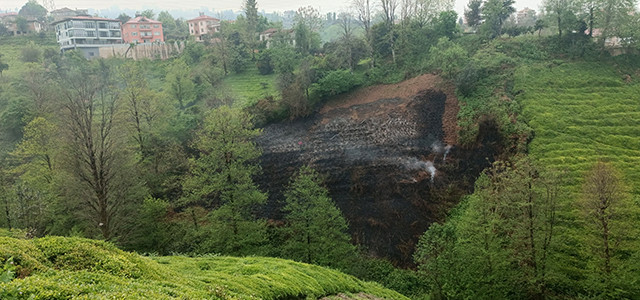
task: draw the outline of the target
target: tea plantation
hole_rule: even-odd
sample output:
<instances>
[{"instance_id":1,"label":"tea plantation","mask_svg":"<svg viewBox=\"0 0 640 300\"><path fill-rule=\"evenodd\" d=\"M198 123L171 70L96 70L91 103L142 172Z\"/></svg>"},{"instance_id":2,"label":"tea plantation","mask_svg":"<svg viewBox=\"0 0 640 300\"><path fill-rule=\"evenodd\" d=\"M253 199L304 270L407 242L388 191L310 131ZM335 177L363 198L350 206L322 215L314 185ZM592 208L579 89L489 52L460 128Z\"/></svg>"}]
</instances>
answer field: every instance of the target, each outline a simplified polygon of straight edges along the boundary
<instances>
[{"instance_id":1,"label":"tea plantation","mask_svg":"<svg viewBox=\"0 0 640 300\"><path fill-rule=\"evenodd\" d=\"M375 283L368 283L337 271L315 266L281 259L258 257L232 257L214 256L193 258L181 256L157 257L145 257L132 253L125 252L106 242L80 238L56 237L47 237L29 240L12 237L20 234L5 231L0 233L0 299L216 299L313 299L335 295L357 298L361 293L383 299L408 299Z\"/></svg>"},{"instance_id":2,"label":"tea plantation","mask_svg":"<svg viewBox=\"0 0 640 300\"><path fill-rule=\"evenodd\" d=\"M515 75L515 91L520 92L516 99L523 108L523 114L536 134L530 145L530 155L535 159L550 167L566 172L566 187L575 193L580 191L584 174L599 160L609 161L621 172L627 185L640 181L640 96L639 74L627 74L608 63L584 62L560 62L553 63L520 66ZM631 192L636 195L640 194L640 186L631 187Z\"/></svg>"}]
</instances>

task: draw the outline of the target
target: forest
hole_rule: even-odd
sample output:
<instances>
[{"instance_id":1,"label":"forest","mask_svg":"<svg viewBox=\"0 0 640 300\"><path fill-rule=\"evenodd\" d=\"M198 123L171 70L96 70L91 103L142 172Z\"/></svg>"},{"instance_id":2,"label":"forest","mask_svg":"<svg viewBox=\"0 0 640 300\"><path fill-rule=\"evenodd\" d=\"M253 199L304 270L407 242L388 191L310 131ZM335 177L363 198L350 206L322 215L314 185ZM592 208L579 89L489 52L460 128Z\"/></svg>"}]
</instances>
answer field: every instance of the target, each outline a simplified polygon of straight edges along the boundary
<instances>
[{"instance_id":1,"label":"forest","mask_svg":"<svg viewBox=\"0 0 640 300\"><path fill-rule=\"evenodd\" d=\"M636 0L545 0L541 13L518 20L513 0L470 0L462 17L457 15L450 0L352 0L350 12L322 15L313 7L298 8L291 29L258 13L260 2L245 0L242 14L199 42L187 37L185 21L160 11L168 41L185 40L185 49L166 60L117 57L86 60L78 51L60 52L52 32L9 37L0 25L0 299L140 298L180 299L485 299L634 299L640 297L640 57L640 12ZM336 175L324 168L311 150L275 172L283 181L271 182L273 166L266 165L268 139L281 127L300 132L304 122L320 127L328 106L339 107L361 91L377 87L384 89L426 75L438 78L435 90L457 101L455 117L441 112L439 127L454 123L456 141L431 151L443 159L419 163L426 180L414 177L393 185L427 198L406 200L434 212L415 224L429 224L404 244L366 240L356 233L361 223L348 208L373 205L359 198L333 199L340 187L349 195L364 194L354 174L387 170L359 166L344 176L353 181L347 188L336 186ZM276 31L268 45L258 37L271 27ZM397 211L398 222L412 213L406 206ZM370 187L370 194L387 197L383 187ZM294 140L291 146L303 150L307 142ZM382 127L360 134L372 136L386 129ZM393 181L391 173L370 174ZM468 173L445 176L454 168ZM418 105L418 114L435 114ZM391 224L375 224L371 227L394 228ZM326 142L338 142L339 131ZM37 3L30 1L24 6L31 10ZM391 248L381 253L376 246Z\"/></svg>"}]
</instances>

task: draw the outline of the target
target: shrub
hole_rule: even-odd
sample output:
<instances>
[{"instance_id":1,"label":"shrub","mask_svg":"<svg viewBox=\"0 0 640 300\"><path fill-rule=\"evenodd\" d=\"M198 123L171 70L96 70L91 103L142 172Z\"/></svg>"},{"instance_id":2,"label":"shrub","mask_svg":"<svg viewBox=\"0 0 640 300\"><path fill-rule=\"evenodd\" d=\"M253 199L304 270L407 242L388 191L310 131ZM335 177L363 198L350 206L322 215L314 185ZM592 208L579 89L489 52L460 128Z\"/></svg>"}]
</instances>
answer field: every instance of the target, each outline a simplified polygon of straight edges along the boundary
<instances>
[{"instance_id":1,"label":"shrub","mask_svg":"<svg viewBox=\"0 0 640 300\"><path fill-rule=\"evenodd\" d=\"M324 98L337 95L351 90L358 86L362 83L362 80L347 70L338 70L330 72L313 85L314 90L320 98Z\"/></svg>"}]
</instances>

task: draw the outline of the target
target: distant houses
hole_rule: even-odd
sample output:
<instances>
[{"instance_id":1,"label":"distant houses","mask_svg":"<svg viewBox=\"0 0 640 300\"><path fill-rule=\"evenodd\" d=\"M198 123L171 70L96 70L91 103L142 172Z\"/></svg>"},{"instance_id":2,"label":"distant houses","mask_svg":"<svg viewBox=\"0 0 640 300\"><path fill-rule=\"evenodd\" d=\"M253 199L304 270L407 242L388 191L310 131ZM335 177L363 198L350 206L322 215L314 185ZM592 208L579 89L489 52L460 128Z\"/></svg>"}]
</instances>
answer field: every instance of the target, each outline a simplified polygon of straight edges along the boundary
<instances>
[{"instance_id":1,"label":"distant houses","mask_svg":"<svg viewBox=\"0 0 640 300\"><path fill-rule=\"evenodd\" d=\"M162 22L150 19L143 16L136 16L136 17L126 22L122 27L122 36L125 43L141 43L164 42Z\"/></svg>"},{"instance_id":2,"label":"distant houses","mask_svg":"<svg viewBox=\"0 0 640 300\"><path fill-rule=\"evenodd\" d=\"M34 18L30 17L25 18L18 15L18 13L13 12L11 13L4 13L0 14L0 23L6 27L9 34L16 36L41 32L44 29L42 24Z\"/></svg>"},{"instance_id":3,"label":"distant houses","mask_svg":"<svg viewBox=\"0 0 640 300\"><path fill-rule=\"evenodd\" d=\"M212 34L220 31L221 20L219 19L204 15L204 13L200 13L198 17L191 19L187 21L189 28L189 35L195 37L196 41L204 41L203 36Z\"/></svg>"}]
</instances>

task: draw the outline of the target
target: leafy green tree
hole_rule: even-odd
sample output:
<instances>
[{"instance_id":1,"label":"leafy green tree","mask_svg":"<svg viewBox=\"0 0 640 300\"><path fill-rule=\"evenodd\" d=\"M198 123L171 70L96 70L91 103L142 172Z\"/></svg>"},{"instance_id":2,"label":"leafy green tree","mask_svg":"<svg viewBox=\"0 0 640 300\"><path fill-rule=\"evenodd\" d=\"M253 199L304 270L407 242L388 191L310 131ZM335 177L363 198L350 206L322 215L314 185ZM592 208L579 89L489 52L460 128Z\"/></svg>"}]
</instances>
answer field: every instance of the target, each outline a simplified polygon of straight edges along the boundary
<instances>
[{"instance_id":1,"label":"leafy green tree","mask_svg":"<svg viewBox=\"0 0 640 300\"><path fill-rule=\"evenodd\" d=\"M18 14L23 17L26 18L34 18L39 20L42 21L44 20L47 14L47 10L35 0L30 0L19 10Z\"/></svg>"},{"instance_id":2,"label":"leafy green tree","mask_svg":"<svg viewBox=\"0 0 640 300\"><path fill-rule=\"evenodd\" d=\"M150 19L154 19L155 15L155 12L151 9L147 9L139 13L136 14L140 14L139 15Z\"/></svg>"},{"instance_id":3,"label":"leafy green tree","mask_svg":"<svg viewBox=\"0 0 640 300\"><path fill-rule=\"evenodd\" d=\"M16 26L18 30L23 35L28 33L29 31L29 27L28 20L25 18L21 16L16 19Z\"/></svg>"},{"instance_id":4,"label":"leafy green tree","mask_svg":"<svg viewBox=\"0 0 640 300\"><path fill-rule=\"evenodd\" d=\"M489 0L483 4L482 11L485 21L482 26L481 29L488 37L493 38L500 36L503 33L502 30L504 23L515 11L513 4L516 2L513 0Z\"/></svg>"},{"instance_id":5,"label":"leafy green tree","mask_svg":"<svg viewBox=\"0 0 640 300\"><path fill-rule=\"evenodd\" d=\"M575 13L576 9L575 6L577 2L566 0L545 0L543 3L546 13L545 15L548 19L550 24L555 23L556 28L558 31L558 37L562 37L563 31L567 31L571 30L574 26L577 18Z\"/></svg>"},{"instance_id":6,"label":"leafy green tree","mask_svg":"<svg viewBox=\"0 0 640 300\"><path fill-rule=\"evenodd\" d=\"M131 18L130 16L123 12L124 13L120 13L116 19L120 21L123 24L129 21ZM164 24L163 22L163 26L164 28Z\"/></svg>"},{"instance_id":7,"label":"leafy green tree","mask_svg":"<svg viewBox=\"0 0 640 300\"><path fill-rule=\"evenodd\" d=\"M467 52L459 45L451 41L446 37L441 37L436 45L430 49L429 53L431 66L441 71L443 76L447 78L454 78L460 71L468 57Z\"/></svg>"},{"instance_id":8,"label":"leafy green tree","mask_svg":"<svg viewBox=\"0 0 640 300\"><path fill-rule=\"evenodd\" d=\"M354 256L354 246L350 244L350 238L347 232L348 226L346 221L329 196L326 188L322 186L322 180L319 174L309 166L303 166L292 180L285 193L285 200L286 204L283 209L285 214L286 226L282 229L286 238L282 246L283 256L308 263L337 267L344 267Z\"/></svg>"},{"instance_id":9,"label":"leafy green tree","mask_svg":"<svg viewBox=\"0 0 640 300\"><path fill-rule=\"evenodd\" d=\"M252 236L258 228L264 228L264 222L255 220L254 214L256 207L266 201L266 195L259 190L251 178L261 171L255 160L262 154L253 141L260 133L260 129L253 129L250 115L240 110L225 106L221 106L209 112L205 118L202 129L198 131L194 145L200 153L199 157L191 161L190 175L185 181L183 186L185 193L184 202L191 204L198 204L214 209L211 214L212 225L211 230L216 234L211 236L209 249L232 254L246 253L264 241L264 235Z\"/></svg>"},{"instance_id":10,"label":"leafy green tree","mask_svg":"<svg viewBox=\"0 0 640 300\"><path fill-rule=\"evenodd\" d=\"M468 26L469 26L475 29L476 27L480 25L482 21L481 8L482 4L482 0L470 0L467 6L468 9L465 9L464 15Z\"/></svg>"},{"instance_id":11,"label":"leafy green tree","mask_svg":"<svg viewBox=\"0 0 640 300\"><path fill-rule=\"evenodd\" d=\"M252 59L255 60L255 50L257 46L258 40L258 25L259 19L257 5L257 0L245 0L243 9L245 14L246 22L246 27L245 32L248 46L252 54Z\"/></svg>"},{"instance_id":12,"label":"leafy green tree","mask_svg":"<svg viewBox=\"0 0 640 300\"><path fill-rule=\"evenodd\" d=\"M181 59L177 59L169 65L168 73L165 80L167 87L167 92L172 101L177 101L178 107L182 110L194 104L196 100L196 96L195 85L192 79L189 66Z\"/></svg>"},{"instance_id":13,"label":"leafy green tree","mask_svg":"<svg viewBox=\"0 0 640 300\"><path fill-rule=\"evenodd\" d=\"M422 238L416 253L416 259L440 297L463 298L481 295L490 298L538 298L546 294L551 285L549 277L554 279L556 271L551 269L551 259L555 255L559 191L558 186L558 176L535 167L527 159L520 159L513 163L497 162L477 180L474 194L467 198L444 225L433 225Z\"/></svg>"}]
</instances>

